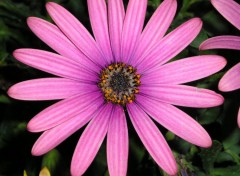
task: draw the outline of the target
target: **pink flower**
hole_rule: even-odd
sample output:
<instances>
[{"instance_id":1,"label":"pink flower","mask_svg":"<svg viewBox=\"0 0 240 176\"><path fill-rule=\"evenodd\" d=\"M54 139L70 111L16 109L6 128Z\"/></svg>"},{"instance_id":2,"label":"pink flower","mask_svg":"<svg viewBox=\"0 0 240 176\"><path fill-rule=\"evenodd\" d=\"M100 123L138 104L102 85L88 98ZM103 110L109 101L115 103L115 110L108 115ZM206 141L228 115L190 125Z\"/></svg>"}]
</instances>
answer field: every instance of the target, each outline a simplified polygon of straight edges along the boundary
<instances>
[{"instance_id":1,"label":"pink flower","mask_svg":"<svg viewBox=\"0 0 240 176\"><path fill-rule=\"evenodd\" d=\"M181 84L206 77L222 69L227 64L222 56L210 55L191 57L169 63L166 63L183 50L198 34L202 26L200 18L194 18L186 22L168 34L164 36L172 21L175 14L177 5L176 0L165 0L158 8L143 30L143 27L147 5L147 0L130 0L125 13L122 0L108 0L107 8L104 0L88 0L89 15L94 37L94 39L78 20L65 9L55 3L47 3L46 7L56 25L35 17L28 18L27 22L32 31L42 40L59 54L35 49L19 49L14 52L14 57L20 61L30 66L57 76L52 78L45 78L21 82L11 87L8 92L11 97L24 100L51 100L64 99L39 113L28 123L28 130L32 132L44 132L34 145L32 151L32 155L42 155L55 147L76 131L88 123L87 127L81 136L74 152L71 167L72 176L82 175L87 169L96 155L106 135L107 135L107 159L110 176L123 176L127 174L128 149L128 132L125 112L127 112L134 127L144 145L152 157L160 167L170 175L177 174L177 165L170 148L152 119L156 121L180 137L198 146L205 147L211 146L212 142L207 132L196 121L173 105L202 108L218 106L223 103L223 97L213 91Z\"/></svg>"},{"instance_id":2,"label":"pink flower","mask_svg":"<svg viewBox=\"0 0 240 176\"><path fill-rule=\"evenodd\" d=\"M224 17L232 24L238 29L240 30L240 5L234 1L232 0L211 0L212 5L218 10L220 14ZM219 36L208 39L201 44L200 46L200 50L215 49L229 49L240 50L240 37L238 36L231 36L228 35L224 36ZM236 65L228 71L227 72L222 78L219 83L219 90L226 92L236 90L240 88L240 63ZM238 118L238 125L240 128L240 109L239 107Z\"/></svg>"}]
</instances>

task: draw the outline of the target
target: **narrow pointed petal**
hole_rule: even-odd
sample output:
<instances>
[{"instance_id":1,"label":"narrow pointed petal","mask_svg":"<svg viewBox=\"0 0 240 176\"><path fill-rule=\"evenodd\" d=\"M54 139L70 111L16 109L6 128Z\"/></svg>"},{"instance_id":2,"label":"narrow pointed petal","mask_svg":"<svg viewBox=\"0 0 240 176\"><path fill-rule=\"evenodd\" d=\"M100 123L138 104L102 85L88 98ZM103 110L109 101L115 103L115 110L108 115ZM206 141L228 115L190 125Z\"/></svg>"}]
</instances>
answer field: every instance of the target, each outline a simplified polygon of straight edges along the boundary
<instances>
[{"instance_id":1,"label":"narrow pointed petal","mask_svg":"<svg viewBox=\"0 0 240 176\"><path fill-rule=\"evenodd\" d=\"M113 57L111 48L110 43L108 28L107 11L106 4L105 0L88 0L88 8L90 20L93 32L97 43L100 47L109 65L113 60Z\"/></svg>"},{"instance_id":2,"label":"narrow pointed petal","mask_svg":"<svg viewBox=\"0 0 240 176\"><path fill-rule=\"evenodd\" d=\"M87 57L95 63L101 66L104 66L105 62L103 61L105 60L102 55L98 47L97 46L95 41L91 35L83 25L79 22L77 18L76 18L69 12L66 9L59 5L53 2L49 2L46 6L47 10L49 14L53 20L64 34L84 53Z\"/></svg>"},{"instance_id":3,"label":"narrow pointed petal","mask_svg":"<svg viewBox=\"0 0 240 176\"><path fill-rule=\"evenodd\" d=\"M200 50L217 49L231 49L240 50L240 37L238 36L232 36L228 35L230 36L219 36L211 38L206 40L202 43L201 44L199 48Z\"/></svg>"},{"instance_id":4,"label":"narrow pointed petal","mask_svg":"<svg viewBox=\"0 0 240 176\"><path fill-rule=\"evenodd\" d=\"M238 126L240 129L240 108L239 108L237 120Z\"/></svg>"},{"instance_id":5,"label":"narrow pointed petal","mask_svg":"<svg viewBox=\"0 0 240 176\"><path fill-rule=\"evenodd\" d=\"M27 20L28 25L33 32L44 42L54 50L63 56L71 59L81 64L82 65L86 66L93 71L97 72L100 68L98 67L89 60L72 42L62 33L58 27L46 21L39 18L33 17L29 17Z\"/></svg>"},{"instance_id":6,"label":"narrow pointed petal","mask_svg":"<svg viewBox=\"0 0 240 176\"><path fill-rule=\"evenodd\" d=\"M240 5L236 2L233 0L211 0L212 5L217 9L222 16L223 16L232 24L237 28L240 30Z\"/></svg>"},{"instance_id":7,"label":"narrow pointed petal","mask_svg":"<svg viewBox=\"0 0 240 176\"><path fill-rule=\"evenodd\" d=\"M141 34L145 18L146 11L147 5L147 0L130 0L128 4L128 5L124 22L122 34L121 56L122 61L125 63L127 63L133 53L137 42Z\"/></svg>"},{"instance_id":8,"label":"narrow pointed petal","mask_svg":"<svg viewBox=\"0 0 240 176\"><path fill-rule=\"evenodd\" d=\"M122 176L127 175L128 154L128 133L126 117L125 116L124 111L121 106L116 106L114 111L113 112L113 116L111 119L109 126L107 138L107 158L109 174L115 176Z\"/></svg>"},{"instance_id":9,"label":"narrow pointed petal","mask_svg":"<svg viewBox=\"0 0 240 176\"><path fill-rule=\"evenodd\" d=\"M27 23L31 30L44 42L57 52L62 55L69 58L76 60L79 56L80 51L71 43L68 39L58 28L58 27L52 24L47 21L43 20L39 18L34 17L30 17L27 19Z\"/></svg>"},{"instance_id":10,"label":"narrow pointed petal","mask_svg":"<svg viewBox=\"0 0 240 176\"><path fill-rule=\"evenodd\" d=\"M108 0L108 16L109 26L109 30L111 45L114 56L115 61L118 62L120 61L121 55L121 39L123 24L125 13L123 2L122 0Z\"/></svg>"},{"instance_id":11,"label":"narrow pointed petal","mask_svg":"<svg viewBox=\"0 0 240 176\"><path fill-rule=\"evenodd\" d=\"M164 0L160 5L154 13L144 29L140 37L140 41L138 42L136 50L132 59L130 63L134 62L146 52L150 49L159 41L160 41L165 34L169 27L172 22L173 19L176 12L177 6L177 1L175 0Z\"/></svg>"},{"instance_id":12,"label":"narrow pointed petal","mask_svg":"<svg viewBox=\"0 0 240 176\"><path fill-rule=\"evenodd\" d=\"M78 94L82 92L91 92L96 90L94 86L95 85L85 84L71 80L62 78L42 78L40 79L30 80L18 83L12 86L8 91L8 95L12 97L13 98L23 100L55 100L67 98L74 95Z\"/></svg>"},{"instance_id":13,"label":"narrow pointed petal","mask_svg":"<svg viewBox=\"0 0 240 176\"><path fill-rule=\"evenodd\" d=\"M50 106L39 113L31 119L27 126L27 129L32 132L39 132L47 130L56 126L76 116L84 111L90 107L91 107L91 111L95 111L103 102L103 100L100 96L102 95L97 92L92 92L94 93L78 95L61 101L56 103L51 106Z\"/></svg>"},{"instance_id":14,"label":"narrow pointed petal","mask_svg":"<svg viewBox=\"0 0 240 176\"><path fill-rule=\"evenodd\" d=\"M79 176L83 174L87 169L95 157L106 135L108 129L110 117L112 116L112 104L106 104L100 111L96 116L88 125L81 136L74 152L71 165L71 174L75 176Z\"/></svg>"},{"instance_id":15,"label":"narrow pointed petal","mask_svg":"<svg viewBox=\"0 0 240 176\"><path fill-rule=\"evenodd\" d=\"M88 72L77 64L76 62L62 56L49 52L41 50L33 49L16 49L13 54L16 59L25 64L35 68L61 77L68 78L85 82L90 82L94 81L98 79L97 76L89 72Z\"/></svg>"},{"instance_id":16,"label":"narrow pointed petal","mask_svg":"<svg viewBox=\"0 0 240 176\"><path fill-rule=\"evenodd\" d=\"M139 72L146 72L144 71L155 69L167 62L178 54L193 41L200 31L202 27L202 21L198 18L194 18L186 22L174 30L157 43L154 47L142 56L135 65L132 66L138 65L137 67Z\"/></svg>"},{"instance_id":17,"label":"narrow pointed petal","mask_svg":"<svg viewBox=\"0 0 240 176\"><path fill-rule=\"evenodd\" d=\"M239 63L233 67L229 70L227 72L221 79L218 86L220 91L226 92L236 90L240 88L240 63Z\"/></svg>"},{"instance_id":18,"label":"narrow pointed petal","mask_svg":"<svg viewBox=\"0 0 240 176\"><path fill-rule=\"evenodd\" d=\"M213 91L206 89L194 87L183 85L159 85L154 87L150 87L142 86L140 90L142 94L150 97L159 101L175 105L190 107L195 107L202 108L213 107L221 105L223 103L224 99L221 95L216 93Z\"/></svg>"},{"instance_id":19,"label":"narrow pointed petal","mask_svg":"<svg viewBox=\"0 0 240 176\"><path fill-rule=\"evenodd\" d=\"M127 107L131 121L138 135L146 148L152 157L159 166L166 172L170 175L174 175L176 174L178 170L176 162L170 148L169 147L166 141L159 130L153 122L147 115L140 107L133 103L127 106Z\"/></svg>"},{"instance_id":20,"label":"narrow pointed petal","mask_svg":"<svg viewBox=\"0 0 240 176\"><path fill-rule=\"evenodd\" d=\"M98 111L98 109L89 106L83 111L79 112L79 114L53 128L46 131L41 135L35 143L32 149L32 154L36 156L42 155L46 153L54 148L66 139L71 135L82 127L88 122L91 120L94 115L95 111ZM98 108L101 106L99 104Z\"/></svg>"},{"instance_id":21,"label":"narrow pointed petal","mask_svg":"<svg viewBox=\"0 0 240 176\"><path fill-rule=\"evenodd\" d=\"M137 103L140 104L144 111L160 124L180 137L189 142L198 146L203 147L209 147L212 145L212 141L210 137L203 127L197 122L192 118L182 111L175 107L171 105L154 100L139 95L137 98Z\"/></svg>"},{"instance_id":22,"label":"narrow pointed petal","mask_svg":"<svg viewBox=\"0 0 240 176\"><path fill-rule=\"evenodd\" d=\"M142 84L178 84L185 83L197 80L206 77L215 73L222 69L226 65L226 61L223 57L215 55L202 55L204 56L199 56L191 57L172 62L162 66L161 68L152 72L142 76L141 81Z\"/></svg>"}]
</instances>

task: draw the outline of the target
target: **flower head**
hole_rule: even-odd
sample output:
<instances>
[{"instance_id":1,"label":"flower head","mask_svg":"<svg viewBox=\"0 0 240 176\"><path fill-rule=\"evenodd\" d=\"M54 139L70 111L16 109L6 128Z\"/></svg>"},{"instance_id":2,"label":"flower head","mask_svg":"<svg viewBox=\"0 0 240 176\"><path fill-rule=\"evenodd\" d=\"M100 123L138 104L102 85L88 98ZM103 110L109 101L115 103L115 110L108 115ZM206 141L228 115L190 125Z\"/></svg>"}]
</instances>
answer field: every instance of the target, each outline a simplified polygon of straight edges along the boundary
<instances>
[{"instance_id":1,"label":"flower head","mask_svg":"<svg viewBox=\"0 0 240 176\"><path fill-rule=\"evenodd\" d=\"M76 18L60 5L51 2L46 5L48 12L56 25L35 17L30 17L27 21L30 28L37 36L59 54L35 49L19 49L14 52L14 57L25 64L52 74L59 77L37 79L19 83L11 87L8 92L11 97L24 100L53 100L64 99L38 113L28 124L28 130L32 132L44 132L34 145L32 151L32 155L42 155L55 147L76 131L88 123L86 128L81 136L74 152L71 167L72 176L82 175L94 159L106 135L107 135L107 159L110 176L127 175L128 145L128 131L125 113L126 112L141 140L152 157L161 168L171 175L177 174L177 165L173 155L166 141L152 119L156 121L180 137L196 145L203 147L208 147L212 144L211 139L207 132L193 119L173 105L202 108L218 106L223 103L223 97L213 91L181 84L203 78L217 72L225 66L226 62L222 56L210 55L191 57L168 63L167 62L183 50L198 34L202 26L200 18L193 18L166 35L165 34L171 23L175 14L177 5L175 0L164 0L143 29L144 22L147 5L147 0L130 0L125 13L122 0L108 0L107 5L105 0L88 0L89 15L94 38L90 34Z\"/></svg>"},{"instance_id":2,"label":"flower head","mask_svg":"<svg viewBox=\"0 0 240 176\"><path fill-rule=\"evenodd\" d=\"M232 0L211 0L212 5L218 10L220 14L224 17L232 24L238 29L240 30L240 5L236 2ZM229 49L240 50L240 37L238 36L234 36L227 35L223 36L219 36L208 39L201 44L200 47L201 50L212 49ZM238 63L238 64L231 68L221 79L219 83L219 90L224 91L222 92L227 92L239 89L240 87L240 63ZM238 125L240 128L240 109L239 107L238 118Z\"/></svg>"}]
</instances>

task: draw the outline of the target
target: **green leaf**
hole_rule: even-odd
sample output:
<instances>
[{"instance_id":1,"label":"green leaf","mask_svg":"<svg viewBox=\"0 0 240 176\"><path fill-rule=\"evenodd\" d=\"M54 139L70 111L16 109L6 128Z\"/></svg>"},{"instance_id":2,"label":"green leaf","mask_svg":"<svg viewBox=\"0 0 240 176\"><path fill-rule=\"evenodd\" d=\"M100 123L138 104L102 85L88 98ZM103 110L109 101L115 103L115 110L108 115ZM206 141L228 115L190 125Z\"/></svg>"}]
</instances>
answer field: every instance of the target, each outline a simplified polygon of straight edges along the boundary
<instances>
[{"instance_id":1,"label":"green leaf","mask_svg":"<svg viewBox=\"0 0 240 176\"><path fill-rule=\"evenodd\" d=\"M199 114L198 121L199 123L203 125L210 124L216 121L216 120L219 116L221 112L221 111L220 107L214 107L216 108L200 109L197 110Z\"/></svg>"},{"instance_id":2,"label":"green leaf","mask_svg":"<svg viewBox=\"0 0 240 176\"><path fill-rule=\"evenodd\" d=\"M193 145L190 147L190 153L189 151L190 155L194 156L193 155L195 154L199 151L197 147Z\"/></svg>"},{"instance_id":3,"label":"green leaf","mask_svg":"<svg viewBox=\"0 0 240 176\"><path fill-rule=\"evenodd\" d=\"M211 170L211 176L239 176L240 174L240 166L229 166L231 167L217 168L213 169L215 170Z\"/></svg>"},{"instance_id":4,"label":"green leaf","mask_svg":"<svg viewBox=\"0 0 240 176\"><path fill-rule=\"evenodd\" d=\"M236 162L239 166L240 164L240 158L238 154L231 150L226 150L226 154L227 153L232 157L234 162Z\"/></svg>"},{"instance_id":5,"label":"green leaf","mask_svg":"<svg viewBox=\"0 0 240 176\"><path fill-rule=\"evenodd\" d=\"M233 146L239 143L240 139L240 129L236 129L226 138L225 138L223 142L223 146L225 150L228 149Z\"/></svg>"},{"instance_id":6,"label":"green leaf","mask_svg":"<svg viewBox=\"0 0 240 176\"><path fill-rule=\"evenodd\" d=\"M28 5L23 4L25 3L15 3L10 0L3 0L5 1L0 1L0 8L4 10L2 10L1 11L5 10L3 11L5 11L6 15L6 17L14 19L21 17L27 18L28 17L34 15L32 14L37 14L40 12L37 9L33 10L31 8L30 4ZM9 12L9 14L6 13Z\"/></svg>"},{"instance_id":7,"label":"green leaf","mask_svg":"<svg viewBox=\"0 0 240 176\"><path fill-rule=\"evenodd\" d=\"M2 121L4 122L0 123L0 148L2 148L6 146L8 141L10 141L13 137L18 136L18 135L26 130L26 122L12 121Z\"/></svg>"},{"instance_id":8,"label":"green leaf","mask_svg":"<svg viewBox=\"0 0 240 176\"><path fill-rule=\"evenodd\" d=\"M216 160L219 154L222 149L222 145L221 143L217 141L213 141L213 144L211 148L206 149L202 149L202 150L199 155L200 155L203 165L204 170L209 173L210 171L214 169L214 163Z\"/></svg>"},{"instance_id":9,"label":"green leaf","mask_svg":"<svg viewBox=\"0 0 240 176\"><path fill-rule=\"evenodd\" d=\"M3 95L0 95L0 103L9 104L10 104L11 101L10 100L7 96Z\"/></svg>"},{"instance_id":10,"label":"green leaf","mask_svg":"<svg viewBox=\"0 0 240 176\"><path fill-rule=\"evenodd\" d=\"M54 169L55 171L58 164L60 157L60 152L59 154L58 150L54 149L52 150L46 154L44 156L42 162L42 168L46 167L52 172L54 172Z\"/></svg>"},{"instance_id":11,"label":"green leaf","mask_svg":"<svg viewBox=\"0 0 240 176\"><path fill-rule=\"evenodd\" d=\"M214 11L209 11L211 12L206 13L202 18L205 23L205 25L208 24L209 28L211 28L212 31L215 31L215 33L224 33L228 31L228 29L223 20L224 20L223 17L222 17Z\"/></svg>"},{"instance_id":12,"label":"green leaf","mask_svg":"<svg viewBox=\"0 0 240 176\"><path fill-rule=\"evenodd\" d=\"M136 160L136 161L140 163L144 156L145 152L145 151L144 147L139 145L139 143L137 143L132 137L129 141L130 148L131 152L134 156Z\"/></svg>"},{"instance_id":13,"label":"green leaf","mask_svg":"<svg viewBox=\"0 0 240 176\"><path fill-rule=\"evenodd\" d=\"M174 139L175 138L175 134L170 131L168 131L165 136L167 141L170 141Z\"/></svg>"},{"instance_id":14,"label":"green leaf","mask_svg":"<svg viewBox=\"0 0 240 176\"><path fill-rule=\"evenodd\" d=\"M228 153L224 151L220 153L219 154L216 160L216 163L229 162L234 162L234 160L232 156Z\"/></svg>"},{"instance_id":15,"label":"green leaf","mask_svg":"<svg viewBox=\"0 0 240 176\"><path fill-rule=\"evenodd\" d=\"M148 0L148 5L153 7L154 9L158 9L156 8L160 5L161 1L162 0L150 0L149 2Z\"/></svg>"},{"instance_id":16,"label":"green leaf","mask_svg":"<svg viewBox=\"0 0 240 176\"><path fill-rule=\"evenodd\" d=\"M187 158L183 157L177 160L180 160L178 161L180 168L180 170L185 170L186 171L193 172L195 170L192 164L192 163L185 159Z\"/></svg>"},{"instance_id":17,"label":"green leaf","mask_svg":"<svg viewBox=\"0 0 240 176\"><path fill-rule=\"evenodd\" d=\"M208 89L212 87L213 86L217 85L218 82L223 75L225 73L221 72L219 73L217 73L210 76L201 81L198 81L196 85L196 87L202 88L206 88Z\"/></svg>"}]
</instances>

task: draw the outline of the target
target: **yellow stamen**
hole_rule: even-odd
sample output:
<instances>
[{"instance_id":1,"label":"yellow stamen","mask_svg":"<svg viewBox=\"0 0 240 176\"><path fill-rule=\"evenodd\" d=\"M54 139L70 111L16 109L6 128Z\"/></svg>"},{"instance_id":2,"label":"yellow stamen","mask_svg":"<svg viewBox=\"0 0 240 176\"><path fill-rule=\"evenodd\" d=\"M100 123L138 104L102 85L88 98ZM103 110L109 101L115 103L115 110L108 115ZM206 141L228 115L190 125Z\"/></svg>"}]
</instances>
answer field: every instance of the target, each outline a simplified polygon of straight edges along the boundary
<instances>
[{"instance_id":1,"label":"yellow stamen","mask_svg":"<svg viewBox=\"0 0 240 176\"><path fill-rule=\"evenodd\" d=\"M135 99L135 94L139 93L138 85L139 87L140 83L140 79L141 75L136 73L138 71L130 65L126 65L125 63L113 63L108 66L103 70L101 72L99 76L99 79L98 86L101 90L107 102L111 102L115 104L119 104L123 106L124 106L128 103L132 103Z\"/></svg>"}]
</instances>

